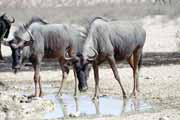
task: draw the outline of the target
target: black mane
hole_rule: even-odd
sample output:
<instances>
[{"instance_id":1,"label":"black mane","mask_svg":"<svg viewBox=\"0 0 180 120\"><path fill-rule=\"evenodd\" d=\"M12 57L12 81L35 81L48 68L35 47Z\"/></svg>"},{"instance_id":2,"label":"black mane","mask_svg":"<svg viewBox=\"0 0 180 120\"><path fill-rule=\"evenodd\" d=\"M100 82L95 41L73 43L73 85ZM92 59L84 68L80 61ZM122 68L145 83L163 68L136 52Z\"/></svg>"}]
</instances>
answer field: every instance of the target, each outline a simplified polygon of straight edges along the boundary
<instances>
[{"instance_id":1,"label":"black mane","mask_svg":"<svg viewBox=\"0 0 180 120\"><path fill-rule=\"evenodd\" d=\"M94 21L98 19L105 20L103 21L109 22L111 20L105 17L99 16L96 17L94 17L94 18L90 20L89 24L91 27L91 23L92 25Z\"/></svg>"},{"instance_id":2,"label":"black mane","mask_svg":"<svg viewBox=\"0 0 180 120\"><path fill-rule=\"evenodd\" d=\"M105 17L99 16L92 18L89 20L88 21L88 26L87 24L86 29L89 33L89 29L90 30L92 25L95 21L99 19L105 21L106 22L110 22L111 20Z\"/></svg>"}]
</instances>

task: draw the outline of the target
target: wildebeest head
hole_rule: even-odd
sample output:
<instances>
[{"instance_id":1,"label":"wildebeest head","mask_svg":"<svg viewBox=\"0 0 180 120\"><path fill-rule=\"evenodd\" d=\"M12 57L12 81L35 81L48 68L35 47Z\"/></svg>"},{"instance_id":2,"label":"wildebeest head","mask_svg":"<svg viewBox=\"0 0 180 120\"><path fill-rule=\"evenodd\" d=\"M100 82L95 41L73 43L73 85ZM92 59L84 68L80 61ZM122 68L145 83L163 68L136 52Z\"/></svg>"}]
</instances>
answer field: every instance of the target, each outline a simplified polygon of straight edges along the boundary
<instances>
[{"instance_id":1,"label":"wildebeest head","mask_svg":"<svg viewBox=\"0 0 180 120\"><path fill-rule=\"evenodd\" d=\"M93 61L94 61L97 56L97 51L93 49L94 53L94 55L92 56L87 56L87 57L81 54L77 55L75 56L77 57L68 57L70 58L65 57L67 61L68 60L71 60L75 68L77 76L79 83L78 85L79 91L84 92L88 89L88 85L87 82L91 68L92 65L91 65Z\"/></svg>"},{"instance_id":2,"label":"wildebeest head","mask_svg":"<svg viewBox=\"0 0 180 120\"><path fill-rule=\"evenodd\" d=\"M11 49L12 53L12 69L13 69L15 73L20 69L22 62L22 51L25 46L30 46L32 44L33 40L32 35L24 26L21 26L14 32L13 39L9 41L9 45Z\"/></svg>"},{"instance_id":3,"label":"wildebeest head","mask_svg":"<svg viewBox=\"0 0 180 120\"><path fill-rule=\"evenodd\" d=\"M11 21L5 13L0 16L0 21L4 22L4 23L6 27L6 32L4 36L6 39L8 37L11 25L11 24L15 22L15 18L14 20L13 16Z\"/></svg>"}]
</instances>

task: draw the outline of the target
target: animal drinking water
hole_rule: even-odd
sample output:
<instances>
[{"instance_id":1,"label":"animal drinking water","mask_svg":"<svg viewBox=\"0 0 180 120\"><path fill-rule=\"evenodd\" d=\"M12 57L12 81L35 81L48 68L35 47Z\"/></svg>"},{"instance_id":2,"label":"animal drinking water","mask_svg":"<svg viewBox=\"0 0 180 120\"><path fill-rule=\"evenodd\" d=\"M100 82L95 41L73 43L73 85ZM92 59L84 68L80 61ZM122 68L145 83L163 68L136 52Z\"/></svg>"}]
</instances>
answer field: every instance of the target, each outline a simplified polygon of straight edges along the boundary
<instances>
[{"instance_id":1,"label":"animal drinking water","mask_svg":"<svg viewBox=\"0 0 180 120\"><path fill-rule=\"evenodd\" d=\"M33 96L42 96L41 79L40 73L41 63L43 58L54 58L58 59L62 72L62 79L61 86L59 91L61 91L62 85L63 85L63 81L66 79L69 72L69 69L67 65L67 60L66 60L64 55L67 48L69 48L68 53L70 55L73 53L77 54L75 53L81 52L81 47L84 42L84 31L82 31L77 27L71 25L63 24L50 24L46 22L39 18L33 18L33 19L29 21L26 25L22 26L19 27L15 32L12 40L10 40L9 44L11 48L13 61L12 66L15 72L19 69L22 63L22 56L21 52L25 46L29 46L29 53L28 51L30 61L32 64L34 71L34 76L35 92ZM76 73L74 70L75 80L75 96L77 93L77 88ZM38 88L39 86L39 90L38 92Z\"/></svg>"}]
</instances>

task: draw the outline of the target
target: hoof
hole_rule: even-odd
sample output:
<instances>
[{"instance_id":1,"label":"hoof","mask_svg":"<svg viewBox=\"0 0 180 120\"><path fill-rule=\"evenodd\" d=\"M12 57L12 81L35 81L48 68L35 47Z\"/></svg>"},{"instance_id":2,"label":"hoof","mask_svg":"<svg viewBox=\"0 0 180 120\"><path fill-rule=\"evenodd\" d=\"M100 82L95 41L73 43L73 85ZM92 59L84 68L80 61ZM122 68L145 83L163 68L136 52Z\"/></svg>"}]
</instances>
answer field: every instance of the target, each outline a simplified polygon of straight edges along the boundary
<instances>
[{"instance_id":1,"label":"hoof","mask_svg":"<svg viewBox=\"0 0 180 120\"><path fill-rule=\"evenodd\" d=\"M32 100L40 100L42 98L40 97L33 97Z\"/></svg>"},{"instance_id":2,"label":"hoof","mask_svg":"<svg viewBox=\"0 0 180 120\"><path fill-rule=\"evenodd\" d=\"M27 96L27 98L33 100L37 100L41 98L39 97L34 95L31 95Z\"/></svg>"},{"instance_id":3,"label":"hoof","mask_svg":"<svg viewBox=\"0 0 180 120\"><path fill-rule=\"evenodd\" d=\"M74 98L78 98L78 96L76 95L74 95Z\"/></svg>"},{"instance_id":4,"label":"hoof","mask_svg":"<svg viewBox=\"0 0 180 120\"><path fill-rule=\"evenodd\" d=\"M93 97L92 100L95 101L99 101L99 97L95 96L97 97Z\"/></svg>"},{"instance_id":5,"label":"hoof","mask_svg":"<svg viewBox=\"0 0 180 120\"><path fill-rule=\"evenodd\" d=\"M88 89L88 87L86 86L81 88L78 90L81 92L86 92Z\"/></svg>"},{"instance_id":6,"label":"hoof","mask_svg":"<svg viewBox=\"0 0 180 120\"><path fill-rule=\"evenodd\" d=\"M41 93L40 92L39 97L43 97L44 95L45 94Z\"/></svg>"},{"instance_id":7,"label":"hoof","mask_svg":"<svg viewBox=\"0 0 180 120\"><path fill-rule=\"evenodd\" d=\"M58 92L56 95L56 96L60 96L61 98L62 95L63 94Z\"/></svg>"},{"instance_id":8,"label":"hoof","mask_svg":"<svg viewBox=\"0 0 180 120\"><path fill-rule=\"evenodd\" d=\"M80 116L80 112L75 112L77 113L71 113L70 112L69 117L75 117L73 118L78 117Z\"/></svg>"},{"instance_id":9,"label":"hoof","mask_svg":"<svg viewBox=\"0 0 180 120\"><path fill-rule=\"evenodd\" d=\"M127 99L128 98L126 94L123 94L123 99Z\"/></svg>"},{"instance_id":10,"label":"hoof","mask_svg":"<svg viewBox=\"0 0 180 120\"><path fill-rule=\"evenodd\" d=\"M136 91L133 91L130 95L130 97L132 97L136 98L140 96L140 92Z\"/></svg>"},{"instance_id":11,"label":"hoof","mask_svg":"<svg viewBox=\"0 0 180 120\"><path fill-rule=\"evenodd\" d=\"M37 96L33 95L30 95L25 97L29 98L27 99L32 99L32 98Z\"/></svg>"}]
</instances>

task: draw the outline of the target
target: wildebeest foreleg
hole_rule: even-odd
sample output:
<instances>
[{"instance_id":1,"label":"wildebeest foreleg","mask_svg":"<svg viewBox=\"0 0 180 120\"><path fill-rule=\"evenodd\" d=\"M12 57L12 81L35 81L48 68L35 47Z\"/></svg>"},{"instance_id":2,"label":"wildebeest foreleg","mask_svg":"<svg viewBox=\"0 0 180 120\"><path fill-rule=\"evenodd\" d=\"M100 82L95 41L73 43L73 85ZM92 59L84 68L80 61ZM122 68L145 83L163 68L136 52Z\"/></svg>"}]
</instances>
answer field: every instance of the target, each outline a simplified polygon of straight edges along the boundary
<instances>
[{"instance_id":1,"label":"wildebeest foreleg","mask_svg":"<svg viewBox=\"0 0 180 120\"><path fill-rule=\"evenodd\" d=\"M78 85L77 80L77 76L75 67L74 65L73 69L75 81L75 87L74 96L77 97L77 85L78 87L77 83Z\"/></svg>"},{"instance_id":2,"label":"wildebeest foreleg","mask_svg":"<svg viewBox=\"0 0 180 120\"><path fill-rule=\"evenodd\" d=\"M38 97L42 96L42 90L41 85L40 81L41 83L40 78L40 68L42 57L43 56L37 56L39 57L35 58L34 59L32 62L34 70L34 78L35 90L35 94L31 97ZM39 87L39 95L38 92L38 85Z\"/></svg>"},{"instance_id":3,"label":"wildebeest foreleg","mask_svg":"<svg viewBox=\"0 0 180 120\"><path fill-rule=\"evenodd\" d=\"M117 80L121 88L123 96L123 98L126 98L127 97L121 82L120 79L116 65L116 64L115 60L113 56L109 56L108 59L108 61L114 74L115 79Z\"/></svg>"},{"instance_id":4,"label":"wildebeest foreleg","mask_svg":"<svg viewBox=\"0 0 180 120\"><path fill-rule=\"evenodd\" d=\"M136 80L135 75L136 77L135 73L136 75L136 69L134 63L133 55L132 55L127 59L129 60L127 60L130 66L133 70L133 91L131 95L135 95L135 92L136 88L135 90L136 86Z\"/></svg>"},{"instance_id":5,"label":"wildebeest foreleg","mask_svg":"<svg viewBox=\"0 0 180 120\"><path fill-rule=\"evenodd\" d=\"M58 96L60 93L60 97L62 95L61 92L63 85L64 81L66 81L69 71L68 67L67 67L63 64L60 63L61 68L62 72L62 80L61 81L59 90L57 94Z\"/></svg>"},{"instance_id":6,"label":"wildebeest foreleg","mask_svg":"<svg viewBox=\"0 0 180 120\"><path fill-rule=\"evenodd\" d=\"M62 72L62 80L61 81L59 90L57 94L58 96L60 93L60 97L62 95L61 91L63 86L64 81L66 81L67 77L67 73L66 72Z\"/></svg>"},{"instance_id":7,"label":"wildebeest foreleg","mask_svg":"<svg viewBox=\"0 0 180 120\"><path fill-rule=\"evenodd\" d=\"M34 75L34 80L35 88L35 92L34 97L38 97L42 95L42 90L40 80L40 66L38 65L34 65L34 72L35 70ZM38 86L36 85L39 85L39 96L38 93Z\"/></svg>"},{"instance_id":8,"label":"wildebeest foreleg","mask_svg":"<svg viewBox=\"0 0 180 120\"><path fill-rule=\"evenodd\" d=\"M98 115L100 115L100 111L99 106L100 108L99 101L93 101L93 102L95 106L96 111L96 115L100 116Z\"/></svg>"},{"instance_id":9,"label":"wildebeest foreleg","mask_svg":"<svg viewBox=\"0 0 180 120\"><path fill-rule=\"evenodd\" d=\"M93 65L94 74L95 86L95 91L93 99L95 100L98 99L99 95L99 71L98 66L95 62Z\"/></svg>"}]
</instances>

